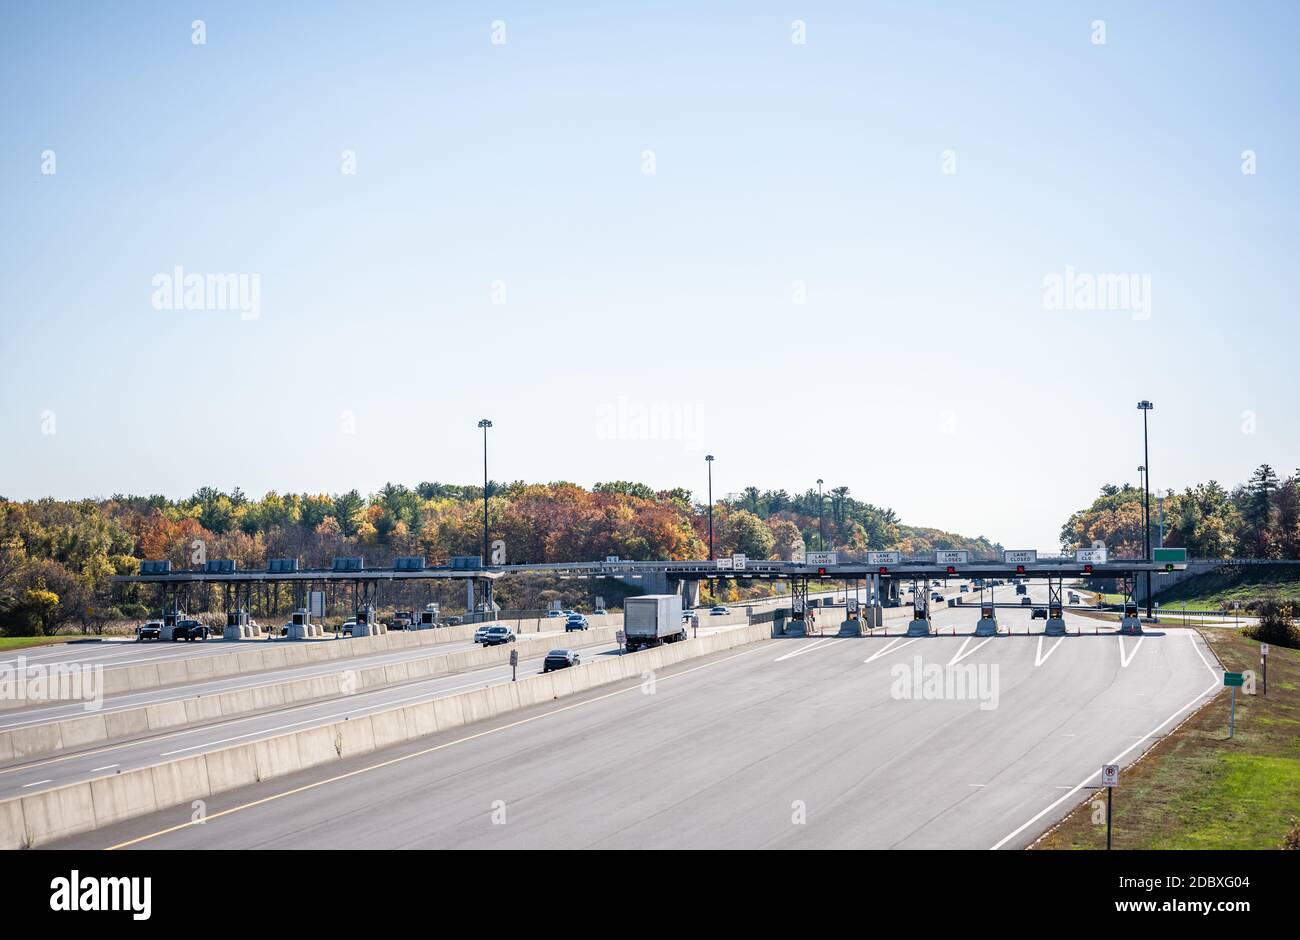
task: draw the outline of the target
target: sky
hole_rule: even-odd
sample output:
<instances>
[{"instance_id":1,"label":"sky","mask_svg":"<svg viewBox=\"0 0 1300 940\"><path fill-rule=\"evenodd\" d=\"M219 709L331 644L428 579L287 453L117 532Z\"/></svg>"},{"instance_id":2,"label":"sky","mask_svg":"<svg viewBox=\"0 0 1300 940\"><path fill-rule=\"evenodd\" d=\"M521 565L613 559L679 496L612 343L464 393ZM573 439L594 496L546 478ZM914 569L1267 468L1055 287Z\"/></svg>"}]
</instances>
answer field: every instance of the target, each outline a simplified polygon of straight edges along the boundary
<instances>
[{"instance_id":1,"label":"sky","mask_svg":"<svg viewBox=\"0 0 1300 940\"><path fill-rule=\"evenodd\" d=\"M1137 483L1143 443L1138 399L1149 399L1151 486L1177 489L1212 478L1232 486L1265 461L1286 475L1300 465L1300 412L1296 384L1298 5L1287 3L547 3L53 3L0 6L0 494L15 500L161 493L178 499L207 484L248 493L374 491L387 482L482 480L482 417L490 418L488 467L494 480L636 481L706 493L706 453L713 454L713 492L840 485L912 523L997 539L1009 548L1055 549L1062 524L1106 483Z\"/></svg>"}]
</instances>

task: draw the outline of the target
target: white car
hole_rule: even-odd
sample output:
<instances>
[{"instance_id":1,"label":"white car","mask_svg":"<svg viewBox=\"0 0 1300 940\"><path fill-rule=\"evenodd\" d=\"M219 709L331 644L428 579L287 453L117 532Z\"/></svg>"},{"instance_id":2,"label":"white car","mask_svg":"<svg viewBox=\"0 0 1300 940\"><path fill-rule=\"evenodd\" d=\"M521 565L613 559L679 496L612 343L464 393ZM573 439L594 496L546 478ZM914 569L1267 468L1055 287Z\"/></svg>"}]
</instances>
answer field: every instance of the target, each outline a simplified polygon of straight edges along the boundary
<instances>
[{"instance_id":1,"label":"white car","mask_svg":"<svg viewBox=\"0 0 1300 940\"><path fill-rule=\"evenodd\" d=\"M710 615L714 615L721 616L730 614L729 609L725 606L720 605L710 608Z\"/></svg>"}]
</instances>

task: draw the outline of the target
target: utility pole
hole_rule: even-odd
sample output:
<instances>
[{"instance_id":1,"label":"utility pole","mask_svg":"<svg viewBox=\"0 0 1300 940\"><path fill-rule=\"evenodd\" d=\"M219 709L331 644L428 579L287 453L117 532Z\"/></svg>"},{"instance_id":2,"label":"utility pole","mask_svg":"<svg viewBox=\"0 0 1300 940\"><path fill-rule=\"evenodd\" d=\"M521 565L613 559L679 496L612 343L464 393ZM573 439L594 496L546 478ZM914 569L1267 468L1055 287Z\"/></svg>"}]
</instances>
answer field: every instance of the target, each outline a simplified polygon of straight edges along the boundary
<instances>
[{"instance_id":1,"label":"utility pole","mask_svg":"<svg viewBox=\"0 0 1300 940\"><path fill-rule=\"evenodd\" d=\"M483 430L483 456L484 476L483 499L483 564L487 565L490 561L488 538L488 475L487 452L487 430L493 426L492 421L486 418L479 421L477 426Z\"/></svg>"},{"instance_id":2,"label":"utility pole","mask_svg":"<svg viewBox=\"0 0 1300 940\"><path fill-rule=\"evenodd\" d=\"M1143 419L1144 459L1143 465L1145 473L1143 482L1144 498L1144 539L1145 561L1149 564L1152 558L1151 552L1149 499L1150 493L1150 475L1147 413L1154 408L1153 403L1147 400L1142 400L1137 404L1137 408L1142 411ZM1150 620L1153 615L1153 600L1151 592L1151 572L1147 570L1145 577L1147 616Z\"/></svg>"},{"instance_id":3,"label":"utility pole","mask_svg":"<svg viewBox=\"0 0 1300 940\"><path fill-rule=\"evenodd\" d=\"M819 549L825 552L824 515L824 498L822 494L823 479L817 479L819 499Z\"/></svg>"},{"instance_id":4,"label":"utility pole","mask_svg":"<svg viewBox=\"0 0 1300 940\"><path fill-rule=\"evenodd\" d=\"M705 457L708 469L708 531L709 553L709 560L714 561L713 515L712 484L711 470L715 455L709 454Z\"/></svg>"}]
</instances>

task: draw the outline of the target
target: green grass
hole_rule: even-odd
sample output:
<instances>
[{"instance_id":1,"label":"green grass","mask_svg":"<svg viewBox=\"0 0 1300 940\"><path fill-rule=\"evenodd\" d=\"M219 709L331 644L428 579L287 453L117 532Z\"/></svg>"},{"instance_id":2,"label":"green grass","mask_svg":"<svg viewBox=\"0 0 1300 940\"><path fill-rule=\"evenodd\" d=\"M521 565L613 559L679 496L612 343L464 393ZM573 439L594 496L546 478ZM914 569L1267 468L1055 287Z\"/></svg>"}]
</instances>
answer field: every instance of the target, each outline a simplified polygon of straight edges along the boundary
<instances>
[{"instance_id":1,"label":"green grass","mask_svg":"<svg viewBox=\"0 0 1300 940\"><path fill-rule=\"evenodd\" d=\"M1236 735L1227 739L1229 696L1224 692L1149 751L1137 764L1125 769L1115 796L1114 844L1117 849L1279 849L1300 806L1300 652L1273 646L1270 658L1268 695L1238 695ZM1037 848L1097 848L1105 846L1105 826L1092 823L1090 807L1085 803L1039 843ZM1229 630L1206 631L1207 640L1229 670L1259 669L1259 644Z\"/></svg>"},{"instance_id":2,"label":"green grass","mask_svg":"<svg viewBox=\"0 0 1300 940\"><path fill-rule=\"evenodd\" d=\"M71 638L64 636L55 636L53 637L0 637L0 651L5 651L66 642Z\"/></svg>"},{"instance_id":3,"label":"green grass","mask_svg":"<svg viewBox=\"0 0 1300 940\"><path fill-rule=\"evenodd\" d=\"M1244 612L1250 603L1273 595L1290 599L1300 607L1300 567L1292 565L1250 565L1222 569L1191 577L1155 595L1163 608L1198 610L1229 610L1233 601L1238 602Z\"/></svg>"}]
</instances>

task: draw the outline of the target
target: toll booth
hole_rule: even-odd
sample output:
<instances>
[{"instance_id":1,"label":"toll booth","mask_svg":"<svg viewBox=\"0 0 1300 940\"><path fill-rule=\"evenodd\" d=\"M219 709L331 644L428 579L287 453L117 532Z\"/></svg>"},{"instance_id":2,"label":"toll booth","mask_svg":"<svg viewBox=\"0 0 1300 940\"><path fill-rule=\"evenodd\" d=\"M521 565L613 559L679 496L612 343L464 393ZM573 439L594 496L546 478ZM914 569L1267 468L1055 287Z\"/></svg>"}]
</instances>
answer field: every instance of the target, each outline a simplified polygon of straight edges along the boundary
<instances>
[{"instance_id":1,"label":"toll booth","mask_svg":"<svg viewBox=\"0 0 1300 940\"><path fill-rule=\"evenodd\" d=\"M927 591L919 591L914 594L913 611L913 618L909 624L906 636L915 637L929 636L934 633L928 613L929 596Z\"/></svg>"},{"instance_id":2,"label":"toll booth","mask_svg":"<svg viewBox=\"0 0 1300 940\"><path fill-rule=\"evenodd\" d=\"M247 611L242 610L228 612L224 636L225 640L257 639L263 636L261 628L255 623L251 622Z\"/></svg>"},{"instance_id":3,"label":"toll booth","mask_svg":"<svg viewBox=\"0 0 1300 940\"><path fill-rule=\"evenodd\" d=\"M379 622L372 605L367 604L360 607L356 612L355 623L352 634L354 638L376 635L384 635L387 631L385 625Z\"/></svg>"},{"instance_id":4,"label":"toll booth","mask_svg":"<svg viewBox=\"0 0 1300 940\"><path fill-rule=\"evenodd\" d=\"M287 638L291 640L302 640L323 637L323 628L318 624L310 622L308 610L304 609L299 609L292 614L290 623L287 628Z\"/></svg>"},{"instance_id":5,"label":"toll booth","mask_svg":"<svg viewBox=\"0 0 1300 940\"><path fill-rule=\"evenodd\" d=\"M998 627L995 612L995 608L992 603L981 605L981 616L975 628L975 636L996 636L998 633Z\"/></svg>"},{"instance_id":6,"label":"toll booth","mask_svg":"<svg viewBox=\"0 0 1300 940\"><path fill-rule=\"evenodd\" d=\"M174 610L163 614L163 624L160 630L159 641L169 641L173 640L174 631L180 616L180 611Z\"/></svg>"},{"instance_id":7,"label":"toll booth","mask_svg":"<svg viewBox=\"0 0 1300 940\"><path fill-rule=\"evenodd\" d=\"M1138 613L1138 606L1134 603L1126 603L1124 609L1119 631L1121 635L1142 635L1143 631Z\"/></svg>"},{"instance_id":8,"label":"toll booth","mask_svg":"<svg viewBox=\"0 0 1300 940\"><path fill-rule=\"evenodd\" d=\"M1049 604L1047 620L1045 624L1044 631L1044 636L1066 636L1067 630L1063 618L1063 609L1059 602L1055 604Z\"/></svg>"},{"instance_id":9,"label":"toll booth","mask_svg":"<svg viewBox=\"0 0 1300 940\"><path fill-rule=\"evenodd\" d=\"M851 637L862 636L862 623L860 617L859 603L857 598L846 598L846 619L841 623L838 635L844 637Z\"/></svg>"}]
</instances>

